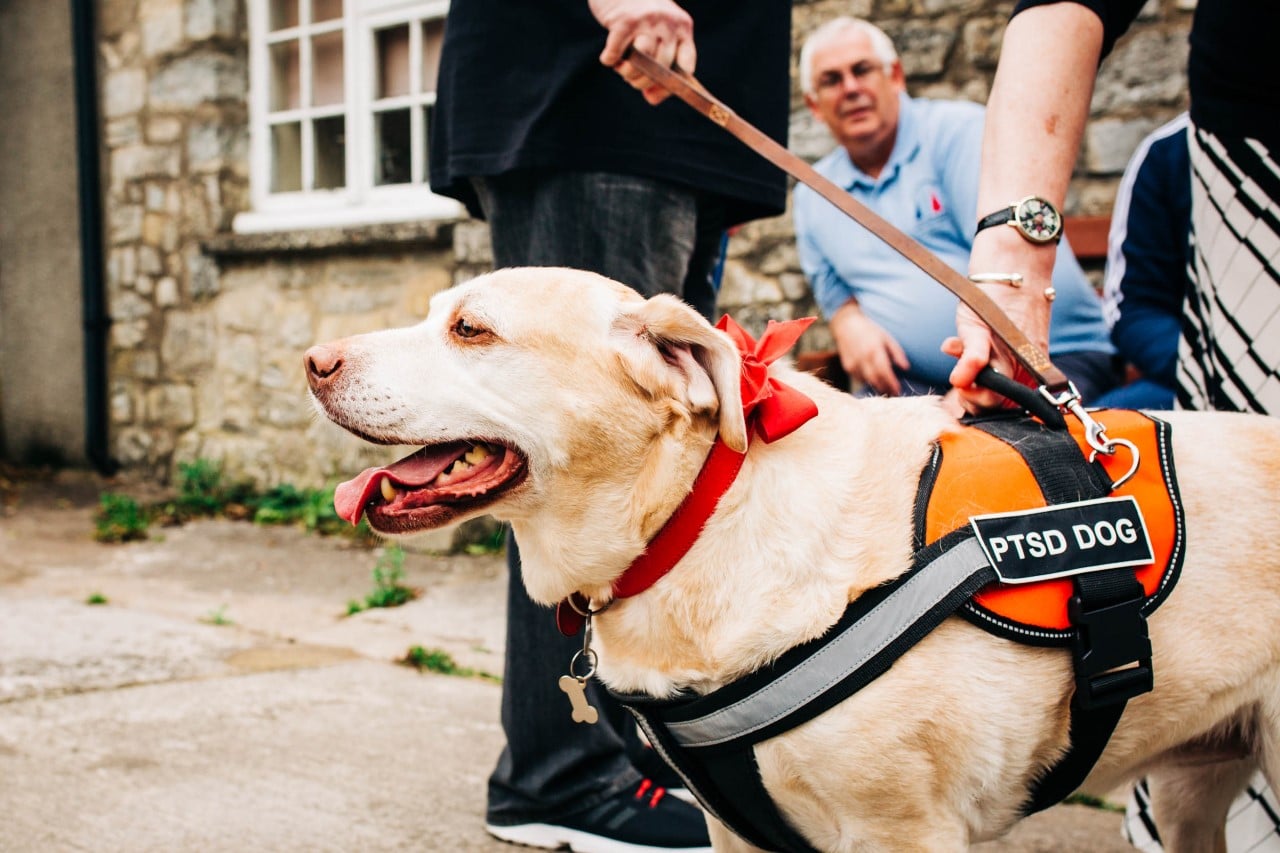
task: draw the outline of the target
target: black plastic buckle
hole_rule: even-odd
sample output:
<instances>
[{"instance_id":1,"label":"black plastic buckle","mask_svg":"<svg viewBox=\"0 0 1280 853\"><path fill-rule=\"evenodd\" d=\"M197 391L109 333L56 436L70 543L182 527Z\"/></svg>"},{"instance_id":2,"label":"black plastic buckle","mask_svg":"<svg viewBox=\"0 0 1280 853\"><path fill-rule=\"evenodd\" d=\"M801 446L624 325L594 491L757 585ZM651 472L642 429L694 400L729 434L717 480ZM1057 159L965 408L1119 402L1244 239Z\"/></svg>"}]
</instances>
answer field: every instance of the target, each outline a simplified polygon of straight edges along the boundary
<instances>
[{"instance_id":1,"label":"black plastic buckle","mask_svg":"<svg viewBox=\"0 0 1280 853\"><path fill-rule=\"evenodd\" d=\"M1075 704L1086 711L1122 702L1153 689L1153 672L1151 662L1151 649L1146 620L1141 611L1145 596L1140 591L1136 598L1088 609L1078 594L1069 600L1068 614L1076 630L1073 644L1076 687Z\"/></svg>"}]
</instances>

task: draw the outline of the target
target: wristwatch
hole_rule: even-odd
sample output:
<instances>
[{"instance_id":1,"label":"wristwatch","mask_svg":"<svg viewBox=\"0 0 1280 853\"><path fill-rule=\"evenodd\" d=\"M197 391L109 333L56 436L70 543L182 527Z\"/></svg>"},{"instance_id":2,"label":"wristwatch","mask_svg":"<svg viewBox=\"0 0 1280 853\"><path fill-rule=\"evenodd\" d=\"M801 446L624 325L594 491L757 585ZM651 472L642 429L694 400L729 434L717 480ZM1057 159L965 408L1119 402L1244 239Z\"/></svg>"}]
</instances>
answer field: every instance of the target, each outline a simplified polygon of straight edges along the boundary
<instances>
[{"instance_id":1,"label":"wristwatch","mask_svg":"<svg viewBox=\"0 0 1280 853\"><path fill-rule=\"evenodd\" d=\"M1059 241L1062 233L1062 217L1054 205L1046 199L1036 196L1028 196L979 220L975 233L996 225L1007 224L1015 228L1024 238L1033 243L1042 244Z\"/></svg>"}]
</instances>

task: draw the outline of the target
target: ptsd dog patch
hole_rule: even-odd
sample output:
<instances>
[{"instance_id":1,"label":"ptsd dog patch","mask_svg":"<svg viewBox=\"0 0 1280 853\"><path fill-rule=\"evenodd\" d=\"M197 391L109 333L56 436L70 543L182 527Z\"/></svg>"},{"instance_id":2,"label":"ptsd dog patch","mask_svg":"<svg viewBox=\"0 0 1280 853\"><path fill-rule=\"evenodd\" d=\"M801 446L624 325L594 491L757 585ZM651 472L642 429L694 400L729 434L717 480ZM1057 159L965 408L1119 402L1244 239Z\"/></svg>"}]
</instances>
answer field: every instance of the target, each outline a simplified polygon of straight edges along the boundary
<instances>
[{"instance_id":1,"label":"ptsd dog patch","mask_svg":"<svg viewBox=\"0 0 1280 853\"><path fill-rule=\"evenodd\" d=\"M1154 558L1147 527L1137 502L1132 496L1103 498L1022 511L972 516L971 525L988 560L1004 584L1028 583L1106 569L1151 564Z\"/></svg>"}]
</instances>

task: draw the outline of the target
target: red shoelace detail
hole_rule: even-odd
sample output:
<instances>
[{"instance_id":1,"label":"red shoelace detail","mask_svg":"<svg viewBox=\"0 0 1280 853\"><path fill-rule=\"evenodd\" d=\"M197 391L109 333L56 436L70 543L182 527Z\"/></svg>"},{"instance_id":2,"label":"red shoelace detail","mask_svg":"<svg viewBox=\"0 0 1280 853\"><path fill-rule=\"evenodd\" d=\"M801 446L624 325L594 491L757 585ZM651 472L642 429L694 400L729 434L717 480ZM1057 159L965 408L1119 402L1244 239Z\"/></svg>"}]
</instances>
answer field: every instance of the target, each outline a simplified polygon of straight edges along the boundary
<instances>
[{"instance_id":1,"label":"red shoelace detail","mask_svg":"<svg viewBox=\"0 0 1280 853\"><path fill-rule=\"evenodd\" d=\"M648 808L656 808L665 795L667 788L655 785L649 778L644 778L638 787L634 795L634 799L638 801L643 800L647 794L649 795Z\"/></svg>"}]
</instances>

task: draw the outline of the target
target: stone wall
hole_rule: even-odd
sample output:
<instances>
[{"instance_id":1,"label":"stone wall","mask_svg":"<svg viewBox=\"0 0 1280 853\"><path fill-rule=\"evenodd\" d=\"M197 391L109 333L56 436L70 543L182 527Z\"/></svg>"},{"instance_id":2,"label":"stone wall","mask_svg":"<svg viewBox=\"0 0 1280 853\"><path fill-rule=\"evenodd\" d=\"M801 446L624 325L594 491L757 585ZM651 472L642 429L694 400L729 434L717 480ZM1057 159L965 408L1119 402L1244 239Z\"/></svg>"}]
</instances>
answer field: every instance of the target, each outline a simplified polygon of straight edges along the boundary
<instances>
[{"instance_id":1,"label":"stone wall","mask_svg":"<svg viewBox=\"0 0 1280 853\"><path fill-rule=\"evenodd\" d=\"M229 332L216 324L220 271L200 246L201 240L229 230L233 216L248 205L247 49L243 5L235 0L101 0L99 7L101 113L103 121L105 230L108 297L112 322L109 360L110 430L114 456L124 467L167 475L179 443L191 444L190 433L210 420L205 383L216 368L212 355L226 345Z\"/></svg>"},{"instance_id":2,"label":"stone wall","mask_svg":"<svg viewBox=\"0 0 1280 853\"><path fill-rule=\"evenodd\" d=\"M307 400L300 356L311 342L418 319L431 293L490 268L491 261L483 223L463 222L248 237L231 233L231 221L248 203L247 41L244 4L235 0L100 0L101 71L109 300L113 322L109 363L112 443L116 460L133 471L165 478L177 463L202 457L221 461L233 476L314 486L391 457L395 451L369 449L316 418ZM1118 176L1139 138L1185 106L1185 35L1191 18L1187 0L1151 0L1140 22L1103 67L1078 176L1067 204L1069 213L1108 213ZM868 17L883 26L900 46L913 95L983 99L989 86L1010 4L988 0L816 0L794 4L795 43L837 13ZM745 225L731 240L720 304L750 328L759 329L766 321L816 313L797 260L790 216ZM831 145L793 90L792 148L811 160L825 153ZM808 350L831 346L825 327L815 326L801 345Z\"/></svg>"}]
</instances>

